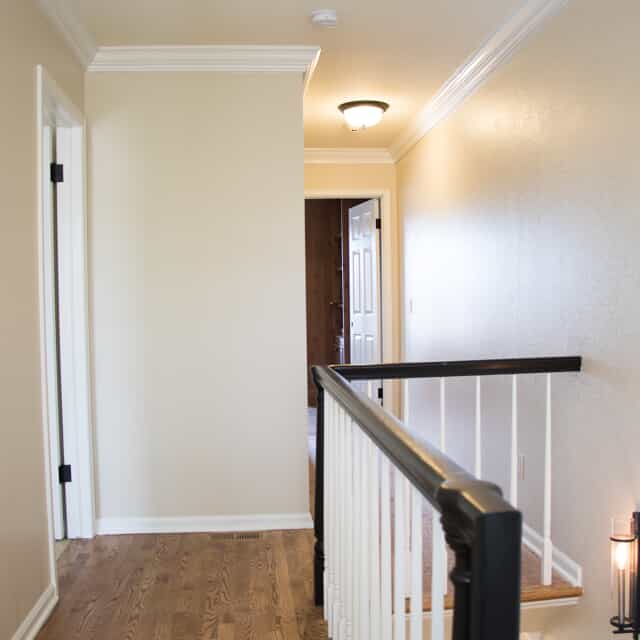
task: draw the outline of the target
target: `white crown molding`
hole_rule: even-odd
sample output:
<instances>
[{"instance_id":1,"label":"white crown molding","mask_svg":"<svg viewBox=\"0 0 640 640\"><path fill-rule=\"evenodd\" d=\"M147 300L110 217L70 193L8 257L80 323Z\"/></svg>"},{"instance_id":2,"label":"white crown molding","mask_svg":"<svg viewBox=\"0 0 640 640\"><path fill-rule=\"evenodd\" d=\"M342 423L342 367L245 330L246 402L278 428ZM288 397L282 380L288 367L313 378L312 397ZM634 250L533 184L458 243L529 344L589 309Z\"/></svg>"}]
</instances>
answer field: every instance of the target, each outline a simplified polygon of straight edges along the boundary
<instances>
[{"instance_id":1,"label":"white crown molding","mask_svg":"<svg viewBox=\"0 0 640 640\"><path fill-rule=\"evenodd\" d=\"M100 47L93 61L89 67L89 72L138 72L161 71L209 71L232 72L295 72L304 74L306 87L315 68L320 52L319 47L307 46L233 45L207 45L179 46L116 46Z\"/></svg>"},{"instance_id":2,"label":"white crown molding","mask_svg":"<svg viewBox=\"0 0 640 640\"><path fill-rule=\"evenodd\" d=\"M383 148L304 148L304 160L305 164L393 164L393 158L387 149Z\"/></svg>"},{"instance_id":3,"label":"white crown molding","mask_svg":"<svg viewBox=\"0 0 640 640\"><path fill-rule=\"evenodd\" d=\"M51 583L45 590L21 624L10 640L34 640L50 615L58 601L58 595L56 587Z\"/></svg>"},{"instance_id":4,"label":"white crown molding","mask_svg":"<svg viewBox=\"0 0 640 640\"><path fill-rule=\"evenodd\" d=\"M70 7L69 2L64 0L37 0L41 9L49 18L67 42L80 63L87 68L93 60L96 54L97 46L93 37L87 29L75 15Z\"/></svg>"},{"instance_id":5,"label":"white crown molding","mask_svg":"<svg viewBox=\"0 0 640 640\"><path fill-rule=\"evenodd\" d=\"M174 517L148 518L144 517L122 518L102 518L97 520L97 535L120 534L163 533L226 532L247 532L256 531L313 529L313 522L309 513L286 513L284 514L265 514L226 516Z\"/></svg>"},{"instance_id":6,"label":"white crown molding","mask_svg":"<svg viewBox=\"0 0 640 640\"><path fill-rule=\"evenodd\" d=\"M390 153L396 162L400 159L429 131L454 110L486 81L492 73L510 59L530 35L534 32L549 18L567 4L569 0L530 0L516 12L452 75L435 96L412 122L407 126L390 147Z\"/></svg>"},{"instance_id":7,"label":"white crown molding","mask_svg":"<svg viewBox=\"0 0 640 640\"><path fill-rule=\"evenodd\" d=\"M321 47L311 47L316 50L315 55L311 55L312 59L308 64L304 72L303 95L306 94L309 85L312 77L315 71L320 57L321 51Z\"/></svg>"}]
</instances>

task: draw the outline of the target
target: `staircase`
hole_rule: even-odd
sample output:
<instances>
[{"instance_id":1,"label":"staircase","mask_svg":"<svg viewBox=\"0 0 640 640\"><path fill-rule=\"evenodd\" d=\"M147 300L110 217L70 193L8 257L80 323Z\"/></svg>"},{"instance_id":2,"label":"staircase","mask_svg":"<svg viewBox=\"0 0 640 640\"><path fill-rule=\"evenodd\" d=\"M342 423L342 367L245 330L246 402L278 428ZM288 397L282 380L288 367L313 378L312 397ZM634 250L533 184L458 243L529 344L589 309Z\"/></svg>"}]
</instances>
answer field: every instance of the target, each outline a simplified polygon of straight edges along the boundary
<instances>
[{"instance_id":1,"label":"staircase","mask_svg":"<svg viewBox=\"0 0 640 640\"><path fill-rule=\"evenodd\" d=\"M316 603L323 604L331 638L417 640L424 634L425 619L429 619L432 640L444 639L445 617L453 614L453 639L518 638L520 609L575 604L582 594L580 568L551 544L551 374L580 371L581 358L530 358L522 359L312 368L320 394L315 439L310 441L311 479L321 489L315 494L316 552ZM481 381L484 375L507 375L512 377L511 479L510 498L517 500L518 377L535 374L547 375L545 442L544 531L540 535L525 525L523 537L520 533L520 514L502 498L498 489L460 468L437 447L415 441L406 427L381 408L361 381L418 378L439 378L441 387L441 445L445 444L447 378L474 376L476 384L475 472L481 471ZM482 527L493 518L498 524L491 543L478 550ZM509 555L505 549L518 549Z\"/></svg>"}]
</instances>

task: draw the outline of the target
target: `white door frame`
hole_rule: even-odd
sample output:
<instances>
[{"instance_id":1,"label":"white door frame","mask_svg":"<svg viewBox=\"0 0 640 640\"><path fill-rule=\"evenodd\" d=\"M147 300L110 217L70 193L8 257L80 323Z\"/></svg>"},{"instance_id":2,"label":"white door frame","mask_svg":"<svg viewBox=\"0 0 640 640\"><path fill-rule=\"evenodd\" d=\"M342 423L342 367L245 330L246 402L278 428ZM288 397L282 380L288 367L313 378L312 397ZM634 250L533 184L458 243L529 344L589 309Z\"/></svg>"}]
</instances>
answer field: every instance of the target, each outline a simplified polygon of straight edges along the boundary
<instances>
[{"instance_id":1,"label":"white door frame","mask_svg":"<svg viewBox=\"0 0 640 640\"><path fill-rule=\"evenodd\" d=\"M56 344L53 265L52 210L48 202L46 184L50 180L44 128L55 127L57 139L57 162L64 165L64 184L60 185L58 197L59 257L60 274L58 298L61 318L60 337L61 398L64 421L65 462L72 465L73 481L66 487L68 536L76 538L91 538L95 533L92 408L89 357L88 288L86 249L86 161L84 116L65 95L42 66L37 66L37 147L38 241L42 399L46 489L52 583L56 584L54 545L54 488L57 484L57 467L54 462L59 450L57 415L53 415L57 405Z\"/></svg>"},{"instance_id":2,"label":"white door frame","mask_svg":"<svg viewBox=\"0 0 640 640\"><path fill-rule=\"evenodd\" d=\"M398 356L395 337L394 310L399 303L394 297L394 293L397 289L397 276L395 264L394 241L394 231L396 227L396 222L390 189L375 188L355 189L346 189L329 188L304 190L304 199L379 199L380 203L381 233L381 290L382 302L381 325L382 347L382 362L397 362ZM384 385L385 389L385 404L389 410L397 416L398 406L398 399L392 381L386 381Z\"/></svg>"}]
</instances>

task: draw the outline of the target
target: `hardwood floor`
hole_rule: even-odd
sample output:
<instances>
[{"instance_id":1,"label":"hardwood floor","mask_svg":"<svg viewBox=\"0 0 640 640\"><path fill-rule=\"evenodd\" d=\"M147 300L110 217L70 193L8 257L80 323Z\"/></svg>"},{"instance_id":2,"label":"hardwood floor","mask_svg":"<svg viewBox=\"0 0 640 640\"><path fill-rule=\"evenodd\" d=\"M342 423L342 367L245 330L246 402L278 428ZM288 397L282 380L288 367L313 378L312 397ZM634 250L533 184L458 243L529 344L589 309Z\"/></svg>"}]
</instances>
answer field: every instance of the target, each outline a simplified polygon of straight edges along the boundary
<instances>
[{"instance_id":1,"label":"hardwood floor","mask_svg":"<svg viewBox=\"0 0 640 640\"><path fill-rule=\"evenodd\" d=\"M326 640L327 634L321 609L314 607L312 577L313 531L275 531L262 533L99 536L92 540L71 541L58 560L60 602L36 640ZM523 601L553 599L579 595L583 590L574 588L554 573L553 586L540 586L540 560L527 549L523 548ZM425 610L430 610L431 554L425 553L424 570ZM312 420L314 416L310 411L310 496L312 500L315 457ZM425 503L423 548L431 549L431 511ZM445 606L452 606L450 594Z\"/></svg>"},{"instance_id":2,"label":"hardwood floor","mask_svg":"<svg viewBox=\"0 0 640 640\"><path fill-rule=\"evenodd\" d=\"M92 540L71 542L59 561L60 602L49 621L38 636L38 640L246 640L325 640L327 636L321 610L312 605L312 531L277 531L251 534L201 534L101 536Z\"/></svg>"}]
</instances>

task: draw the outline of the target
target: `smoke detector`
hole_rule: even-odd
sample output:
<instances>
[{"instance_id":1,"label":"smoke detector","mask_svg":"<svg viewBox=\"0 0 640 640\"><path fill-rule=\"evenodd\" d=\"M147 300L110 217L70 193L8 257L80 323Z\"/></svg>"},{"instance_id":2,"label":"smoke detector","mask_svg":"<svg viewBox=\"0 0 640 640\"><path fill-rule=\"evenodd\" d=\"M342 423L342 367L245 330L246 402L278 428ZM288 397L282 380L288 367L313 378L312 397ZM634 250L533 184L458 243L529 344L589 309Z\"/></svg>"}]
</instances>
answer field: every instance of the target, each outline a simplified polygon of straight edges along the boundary
<instances>
[{"instance_id":1,"label":"smoke detector","mask_svg":"<svg viewBox=\"0 0 640 640\"><path fill-rule=\"evenodd\" d=\"M314 25L326 28L334 28L337 24L337 14L335 9L320 9L311 11L311 20Z\"/></svg>"}]
</instances>

